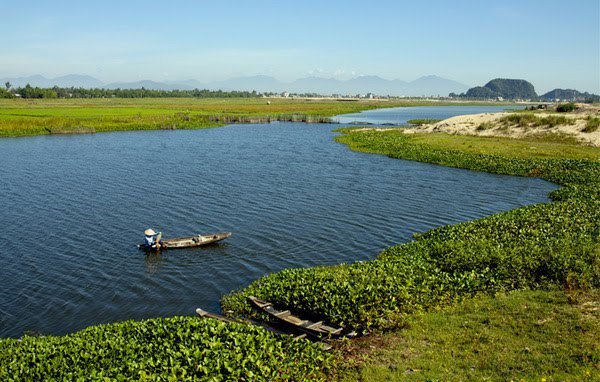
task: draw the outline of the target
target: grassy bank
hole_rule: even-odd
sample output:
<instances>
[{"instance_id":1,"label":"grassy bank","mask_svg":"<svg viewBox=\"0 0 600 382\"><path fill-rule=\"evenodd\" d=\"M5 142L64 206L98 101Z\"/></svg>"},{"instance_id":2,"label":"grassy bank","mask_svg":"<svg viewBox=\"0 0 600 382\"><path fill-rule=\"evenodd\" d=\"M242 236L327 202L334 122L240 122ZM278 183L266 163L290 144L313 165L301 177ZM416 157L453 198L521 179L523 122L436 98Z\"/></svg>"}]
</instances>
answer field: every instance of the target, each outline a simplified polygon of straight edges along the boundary
<instances>
[{"instance_id":1,"label":"grassy bank","mask_svg":"<svg viewBox=\"0 0 600 382\"><path fill-rule=\"evenodd\" d=\"M517 291L492 297L480 296L446 308L412 316L401 330L376 335L348 343L344 349L346 360L345 369L340 370L340 379L344 381L484 381L488 380L517 381L593 381L599 378L597 366L600 354L598 335L600 331L599 293L568 293L555 291Z\"/></svg>"}]
</instances>

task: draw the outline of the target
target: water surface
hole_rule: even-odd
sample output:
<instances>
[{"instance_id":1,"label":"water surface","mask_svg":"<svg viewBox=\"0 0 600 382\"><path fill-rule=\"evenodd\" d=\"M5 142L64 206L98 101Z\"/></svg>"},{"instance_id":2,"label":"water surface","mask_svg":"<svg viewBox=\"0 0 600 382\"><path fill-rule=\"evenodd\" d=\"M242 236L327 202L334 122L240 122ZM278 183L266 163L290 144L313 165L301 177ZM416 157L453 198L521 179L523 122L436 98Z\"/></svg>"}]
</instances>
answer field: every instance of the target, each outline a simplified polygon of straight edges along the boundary
<instances>
[{"instance_id":1,"label":"water surface","mask_svg":"<svg viewBox=\"0 0 600 382\"><path fill-rule=\"evenodd\" d=\"M270 272L289 267L302 267L372 259L387 246L410 240L412 234L441 225L469 220L531 203L543 202L555 186L542 180L493 175L354 152L333 141L332 125L276 123L268 125L242 125L195 131L160 131L105 133L92 135L48 136L0 140L0 248L0 336L18 337L26 331L45 334L64 334L93 324L160 316L191 315L196 307L218 311L220 297ZM148 226L163 232L166 238L208 232L231 231L235 234L219 246L165 252L161 255L146 256L135 248Z\"/></svg>"},{"instance_id":2,"label":"water surface","mask_svg":"<svg viewBox=\"0 0 600 382\"><path fill-rule=\"evenodd\" d=\"M430 119L441 120L460 115L488 113L496 113L511 109L522 109L522 106L510 106L505 105L501 106L427 106L405 107L388 108L371 110L356 113L340 115L332 119L340 123L364 123L380 125L386 124L395 125L406 125L409 120L414 119Z\"/></svg>"}]
</instances>

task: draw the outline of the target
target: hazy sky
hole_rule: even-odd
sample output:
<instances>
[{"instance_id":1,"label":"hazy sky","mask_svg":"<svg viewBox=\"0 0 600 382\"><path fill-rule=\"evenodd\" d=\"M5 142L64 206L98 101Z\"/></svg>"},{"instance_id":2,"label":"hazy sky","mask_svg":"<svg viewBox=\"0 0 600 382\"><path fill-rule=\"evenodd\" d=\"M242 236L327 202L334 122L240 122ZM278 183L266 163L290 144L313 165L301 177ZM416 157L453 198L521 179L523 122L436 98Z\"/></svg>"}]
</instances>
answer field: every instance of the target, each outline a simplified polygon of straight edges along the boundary
<instances>
[{"instance_id":1,"label":"hazy sky","mask_svg":"<svg viewBox=\"0 0 600 382\"><path fill-rule=\"evenodd\" d=\"M20 1L0 0L3 31L0 35L0 78L38 74L51 77L74 73L91 75L107 82L147 79L162 81L189 79L212 81L237 76L264 74L286 81L311 75L344 79L361 75L377 75L389 79L413 80L423 75L434 74L470 85L481 85L495 77L527 79L533 83L539 94L557 87L600 93L600 0L438 1L429 0L409 1L311 1L260 1L150 1L111 0L93 1Z\"/></svg>"}]
</instances>

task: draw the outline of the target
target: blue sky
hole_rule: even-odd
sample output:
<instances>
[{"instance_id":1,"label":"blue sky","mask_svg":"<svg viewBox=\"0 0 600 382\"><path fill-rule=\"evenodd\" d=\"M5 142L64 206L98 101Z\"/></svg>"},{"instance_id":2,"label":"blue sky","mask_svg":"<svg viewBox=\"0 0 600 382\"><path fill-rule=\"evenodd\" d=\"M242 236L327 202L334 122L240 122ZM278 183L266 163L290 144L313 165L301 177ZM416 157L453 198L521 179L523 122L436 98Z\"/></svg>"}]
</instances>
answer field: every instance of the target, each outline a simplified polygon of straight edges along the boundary
<instances>
[{"instance_id":1,"label":"blue sky","mask_svg":"<svg viewBox=\"0 0 600 382\"><path fill-rule=\"evenodd\" d=\"M558 87L600 93L600 0L554 1L468 1L464 0L446 1L420 0L416 1L283 1L149 1L59 1L1 1L3 32L0 37L0 78L38 74L51 77L74 73L91 75L107 82L147 79L162 81L189 79L212 81L231 77L263 74L287 81L312 75L345 79L361 75L377 75L389 79L413 80L423 75L434 74L470 85L481 85L495 77L522 78L531 81L539 93Z\"/></svg>"}]
</instances>

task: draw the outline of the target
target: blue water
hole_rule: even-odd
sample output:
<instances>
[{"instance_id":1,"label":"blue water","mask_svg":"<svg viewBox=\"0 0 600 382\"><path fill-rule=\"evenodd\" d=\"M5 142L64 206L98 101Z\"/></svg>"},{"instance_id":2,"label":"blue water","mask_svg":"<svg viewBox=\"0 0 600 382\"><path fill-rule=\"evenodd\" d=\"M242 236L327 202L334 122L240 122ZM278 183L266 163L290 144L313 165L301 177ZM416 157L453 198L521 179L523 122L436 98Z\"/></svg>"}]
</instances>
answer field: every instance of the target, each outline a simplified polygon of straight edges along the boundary
<instances>
[{"instance_id":1,"label":"blue water","mask_svg":"<svg viewBox=\"0 0 600 382\"><path fill-rule=\"evenodd\" d=\"M72 332L93 324L160 316L192 315L196 307L218 311L221 296L270 272L289 267L302 267L372 259L387 246L411 240L411 235L444 224L457 223L532 203L544 202L555 186L542 180L493 175L354 152L333 141L335 125L276 123L268 125L239 125L205 130L104 133L92 135L48 136L0 140L0 249L0 336L19 337L25 332L56 334ZM234 235L218 246L168 252L147 256L135 248L147 227L162 231L165 238L231 230Z\"/></svg>"},{"instance_id":2,"label":"blue water","mask_svg":"<svg viewBox=\"0 0 600 382\"><path fill-rule=\"evenodd\" d=\"M388 108L364 111L359 113L346 114L335 117L333 120L340 123L366 123L380 125L386 124L397 125L405 125L410 119L432 119L441 120L460 115L503 112L508 109L518 109L524 107L514 106L505 106L428 106L406 107Z\"/></svg>"}]
</instances>

